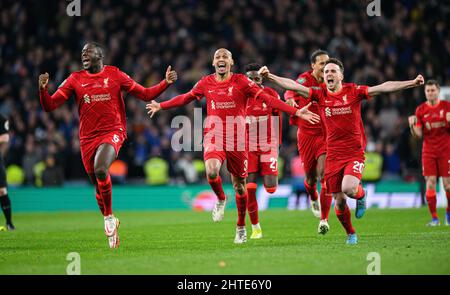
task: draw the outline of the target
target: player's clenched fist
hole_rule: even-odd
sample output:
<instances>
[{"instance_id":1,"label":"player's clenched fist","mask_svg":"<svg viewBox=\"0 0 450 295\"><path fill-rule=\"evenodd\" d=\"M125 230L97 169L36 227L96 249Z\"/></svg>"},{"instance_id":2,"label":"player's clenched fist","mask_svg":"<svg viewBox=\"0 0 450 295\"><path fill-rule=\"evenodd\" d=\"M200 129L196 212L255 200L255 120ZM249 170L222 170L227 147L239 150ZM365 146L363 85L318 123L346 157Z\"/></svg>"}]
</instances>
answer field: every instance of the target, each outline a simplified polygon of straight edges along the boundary
<instances>
[{"instance_id":1,"label":"player's clenched fist","mask_svg":"<svg viewBox=\"0 0 450 295\"><path fill-rule=\"evenodd\" d=\"M416 125L417 121L417 118L414 114L413 116L409 116L408 118L409 126L413 126Z\"/></svg>"},{"instance_id":2,"label":"player's clenched fist","mask_svg":"<svg viewBox=\"0 0 450 295\"><path fill-rule=\"evenodd\" d=\"M166 71L166 73L165 78L167 83L170 84L174 83L177 79L177 75L176 71L172 70L170 65L169 65Z\"/></svg>"},{"instance_id":3,"label":"player's clenched fist","mask_svg":"<svg viewBox=\"0 0 450 295\"><path fill-rule=\"evenodd\" d=\"M264 77L267 77L268 76L270 72L268 68L266 67L268 66L265 66L261 67L258 71L258 73Z\"/></svg>"},{"instance_id":4,"label":"player's clenched fist","mask_svg":"<svg viewBox=\"0 0 450 295\"><path fill-rule=\"evenodd\" d=\"M307 121L312 124L315 124L320 122L320 116L308 110L308 109L311 105L311 101L309 104L302 108L298 110L297 111L295 115L300 118Z\"/></svg>"},{"instance_id":5,"label":"player's clenched fist","mask_svg":"<svg viewBox=\"0 0 450 295\"><path fill-rule=\"evenodd\" d=\"M415 85L423 85L424 83L424 78L423 76L419 74L415 79L415 81L414 79Z\"/></svg>"},{"instance_id":6,"label":"player's clenched fist","mask_svg":"<svg viewBox=\"0 0 450 295\"><path fill-rule=\"evenodd\" d=\"M40 74L39 77L39 87L40 89L44 89L47 85L49 80L49 74L47 72L44 74Z\"/></svg>"},{"instance_id":7,"label":"player's clenched fist","mask_svg":"<svg viewBox=\"0 0 450 295\"><path fill-rule=\"evenodd\" d=\"M157 111L158 112L161 108L160 103L156 102L157 101L152 101L152 102L146 105L146 109L149 111L147 112L150 116L151 119Z\"/></svg>"}]
</instances>

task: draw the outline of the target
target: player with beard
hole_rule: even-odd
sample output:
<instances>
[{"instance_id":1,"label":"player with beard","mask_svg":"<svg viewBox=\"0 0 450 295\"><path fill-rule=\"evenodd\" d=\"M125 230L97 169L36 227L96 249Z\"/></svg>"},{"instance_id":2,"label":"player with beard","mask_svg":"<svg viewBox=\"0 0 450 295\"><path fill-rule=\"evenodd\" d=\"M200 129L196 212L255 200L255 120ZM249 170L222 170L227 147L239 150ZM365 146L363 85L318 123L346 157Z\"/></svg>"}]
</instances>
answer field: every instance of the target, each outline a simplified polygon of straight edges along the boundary
<instances>
[{"instance_id":1,"label":"player with beard","mask_svg":"<svg viewBox=\"0 0 450 295\"><path fill-rule=\"evenodd\" d=\"M347 196L356 199L356 207L355 214L356 218L362 218L366 210L366 195L361 184L361 179L365 160L364 153L366 141L361 115L361 103L364 99L368 100L377 95L392 92L423 85L424 79L420 74L414 80L402 81L389 81L372 87L350 83L343 83L344 75L344 68L342 62L335 58L330 58L326 63L324 70L325 83L321 85L319 89L308 88L290 79L279 77L270 73L266 66L260 69L260 73L285 89L297 91L301 96L318 102L320 115L326 127L327 156L325 166L325 178L328 190L335 199L335 211L338 218L347 233L347 244L357 244L358 240L355 230L352 225L350 211L346 200Z\"/></svg>"},{"instance_id":2,"label":"player with beard","mask_svg":"<svg viewBox=\"0 0 450 295\"><path fill-rule=\"evenodd\" d=\"M319 116L308 111L307 106L299 110L286 104L275 97L269 95L244 75L231 72L231 68L234 64L231 52L224 48L219 48L214 54L212 64L215 69L215 73L204 77L187 93L175 97L168 101L160 103L154 101L147 105L148 112L151 118L157 111L183 106L195 100L199 100L206 96L207 110L207 117L205 121L203 148L206 171L208 182L218 198L212 213L213 221L217 222L223 220L226 198L219 173L222 164L226 160L227 168L231 175L233 185L236 195L236 201L238 212L238 218L234 243L240 244L245 243L247 239L245 224L245 219L247 207L247 197L246 180L248 173L248 157L245 137L246 131L245 117L248 99L256 98L261 100L268 106L297 116L313 123L319 122Z\"/></svg>"}]
</instances>

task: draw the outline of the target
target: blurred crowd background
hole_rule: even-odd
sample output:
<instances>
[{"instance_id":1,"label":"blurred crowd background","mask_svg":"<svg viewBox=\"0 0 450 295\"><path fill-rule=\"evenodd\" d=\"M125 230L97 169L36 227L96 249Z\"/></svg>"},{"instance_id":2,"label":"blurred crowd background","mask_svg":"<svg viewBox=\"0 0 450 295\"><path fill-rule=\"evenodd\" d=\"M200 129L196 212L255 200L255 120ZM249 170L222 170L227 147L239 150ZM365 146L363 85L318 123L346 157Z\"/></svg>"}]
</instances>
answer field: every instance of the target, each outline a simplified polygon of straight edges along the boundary
<instances>
[{"instance_id":1,"label":"blurred crowd background","mask_svg":"<svg viewBox=\"0 0 450 295\"><path fill-rule=\"evenodd\" d=\"M132 0L124 2L107 0L99 1L81 0L81 17L69 17L66 13L67 1L21 1L1 0L0 5L0 112L10 119L11 137L6 162L14 176L23 173L23 183L33 185L59 185L66 181L87 181L79 152L77 105L71 100L53 113L45 113L40 106L37 83L38 75L43 72L49 72L51 94L71 72L81 69L80 52L85 42L91 40L101 43L106 49L106 64L115 65L145 86L154 85L164 78L165 69L169 65L176 69L180 79L158 99L163 100L188 91L204 75L212 72L211 59L215 48L224 47L231 49L236 64L233 71L241 73L246 63L257 62L267 65L274 73L293 78L310 68L309 56L315 49L323 49L344 61L346 81L372 85L388 80L412 79L419 73L438 80L443 86L450 83L450 4L438 0L422 1L411 0L381 1L381 16L369 17L366 12L368 1L307 0L239 1L157 1ZM171 119L176 115L185 114L192 116L194 107L203 105L204 100L173 111L161 112L153 119L148 119L144 103L129 95L125 97L129 135L113 168L117 175L116 181L158 183L195 183L204 181L201 153L174 152L170 145L171 136L176 130L170 128ZM369 157L379 171L370 176L374 179L399 179L414 181L420 178L419 143L409 135L407 118L424 99L423 88L378 97L363 105L362 113L368 141L367 150ZM296 127L289 126L285 116L283 127L283 141L280 164L282 180L289 179L298 163L296 143ZM276 88L282 97L284 92Z\"/></svg>"}]
</instances>

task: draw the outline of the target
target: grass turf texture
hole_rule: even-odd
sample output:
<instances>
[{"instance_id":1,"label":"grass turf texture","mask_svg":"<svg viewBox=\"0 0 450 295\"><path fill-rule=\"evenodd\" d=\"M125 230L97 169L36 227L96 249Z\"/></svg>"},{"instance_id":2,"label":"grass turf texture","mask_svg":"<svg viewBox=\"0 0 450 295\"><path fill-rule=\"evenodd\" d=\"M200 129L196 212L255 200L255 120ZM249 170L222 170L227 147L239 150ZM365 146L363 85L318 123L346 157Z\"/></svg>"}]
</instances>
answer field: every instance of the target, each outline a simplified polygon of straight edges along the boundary
<instances>
[{"instance_id":1,"label":"grass turf texture","mask_svg":"<svg viewBox=\"0 0 450 295\"><path fill-rule=\"evenodd\" d=\"M0 274L64 274L69 263L66 259L68 252L79 252L81 259L81 274L365 274L369 262L367 256L369 252L378 252L381 256L381 274L450 274L450 226L430 227L424 226L429 218L427 209L388 210L370 209L362 220L355 220L353 211L352 218L359 237L359 245L345 245L346 236L333 211L330 215L330 232L324 236L317 234L318 219L314 218L310 211L289 211L278 209L261 212L260 217L264 237L260 240L250 240L251 226L247 224L248 242L242 246L233 244L235 229L236 211L228 208L224 220L220 223L213 223L209 213L184 211L134 212L129 211L115 212L122 222L120 227L121 247L117 250L110 250L103 232L103 219L97 212L67 213L17 213L14 217L17 230L13 232L0 232Z\"/></svg>"}]
</instances>

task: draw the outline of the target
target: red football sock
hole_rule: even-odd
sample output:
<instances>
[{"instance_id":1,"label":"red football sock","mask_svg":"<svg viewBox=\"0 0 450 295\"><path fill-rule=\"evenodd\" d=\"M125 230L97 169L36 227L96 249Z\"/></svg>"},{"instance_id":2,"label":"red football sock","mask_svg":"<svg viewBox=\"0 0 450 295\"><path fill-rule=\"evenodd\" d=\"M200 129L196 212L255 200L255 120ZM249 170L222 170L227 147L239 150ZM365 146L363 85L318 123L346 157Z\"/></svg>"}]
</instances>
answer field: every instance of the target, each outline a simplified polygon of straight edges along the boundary
<instances>
[{"instance_id":1,"label":"red football sock","mask_svg":"<svg viewBox=\"0 0 450 295\"><path fill-rule=\"evenodd\" d=\"M238 217L237 226L245 226L245 219L247 207L247 202L248 196L246 191L243 195L238 195L240 194L236 193L236 204L238 212Z\"/></svg>"},{"instance_id":2,"label":"red football sock","mask_svg":"<svg viewBox=\"0 0 450 295\"><path fill-rule=\"evenodd\" d=\"M347 234L351 234L355 233L355 231L352 225L351 218L351 213L349 208L346 204L345 207L344 211L339 211L335 205L335 209L336 215L339 220L346 231Z\"/></svg>"},{"instance_id":3,"label":"red football sock","mask_svg":"<svg viewBox=\"0 0 450 295\"><path fill-rule=\"evenodd\" d=\"M258 223L259 222L258 213L258 206L256 198L257 183L247 183L247 189L248 197L247 208L251 222L254 225Z\"/></svg>"},{"instance_id":4,"label":"red football sock","mask_svg":"<svg viewBox=\"0 0 450 295\"><path fill-rule=\"evenodd\" d=\"M318 195L316 187L316 185L311 186L306 182L306 178L304 181L304 185L307 193L310 198L311 201L316 201L318 199Z\"/></svg>"},{"instance_id":5,"label":"red football sock","mask_svg":"<svg viewBox=\"0 0 450 295\"><path fill-rule=\"evenodd\" d=\"M268 193L272 194L276 192L277 188L277 186L273 187L266 187L265 185L265 189Z\"/></svg>"},{"instance_id":6,"label":"red football sock","mask_svg":"<svg viewBox=\"0 0 450 295\"><path fill-rule=\"evenodd\" d=\"M446 212L450 212L450 192L446 192L447 204Z\"/></svg>"},{"instance_id":7,"label":"red football sock","mask_svg":"<svg viewBox=\"0 0 450 295\"><path fill-rule=\"evenodd\" d=\"M437 206L436 191L434 190L427 189L426 192L426 199L428 204L429 210L433 218L437 219L438 217L436 207Z\"/></svg>"},{"instance_id":8,"label":"red football sock","mask_svg":"<svg viewBox=\"0 0 450 295\"><path fill-rule=\"evenodd\" d=\"M104 214L104 206L102 197L99 191L98 187L97 186L95 195L98 205L98 206L102 214Z\"/></svg>"},{"instance_id":9,"label":"red football sock","mask_svg":"<svg viewBox=\"0 0 450 295\"><path fill-rule=\"evenodd\" d=\"M326 184L324 180L321 180L321 186L320 197L321 213L321 217L322 221L324 219L328 220L329 214L331 208L332 200L332 195L328 193L327 192Z\"/></svg>"},{"instance_id":10,"label":"red football sock","mask_svg":"<svg viewBox=\"0 0 450 295\"><path fill-rule=\"evenodd\" d=\"M220 176L219 176L214 179L209 179L208 177L208 182L219 200L225 200L226 198L226 196L223 190L222 184L222 180Z\"/></svg>"},{"instance_id":11,"label":"red football sock","mask_svg":"<svg viewBox=\"0 0 450 295\"><path fill-rule=\"evenodd\" d=\"M97 178L98 188L102 198L104 207L103 213L104 217L112 214L112 185L110 176L109 173L106 179L107 180L102 181Z\"/></svg>"},{"instance_id":12,"label":"red football sock","mask_svg":"<svg viewBox=\"0 0 450 295\"><path fill-rule=\"evenodd\" d=\"M357 199L358 200L364 197L365 195L365 193L361 183L358 185L358 189L356 195L355 194L354 199Z\"/></svg>"}]
</instances>

